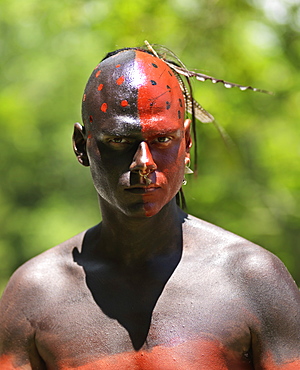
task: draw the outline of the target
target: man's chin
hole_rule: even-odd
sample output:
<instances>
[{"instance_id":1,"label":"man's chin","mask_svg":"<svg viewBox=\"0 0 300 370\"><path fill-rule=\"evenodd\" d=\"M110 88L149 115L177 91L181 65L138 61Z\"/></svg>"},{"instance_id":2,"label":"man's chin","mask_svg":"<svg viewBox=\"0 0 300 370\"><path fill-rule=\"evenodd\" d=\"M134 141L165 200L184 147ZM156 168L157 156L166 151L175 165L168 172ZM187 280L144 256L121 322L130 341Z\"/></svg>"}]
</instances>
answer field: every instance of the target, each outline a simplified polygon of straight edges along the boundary
<instances>
[{"instance_id":1,"label":"man's chin","mask_svg":"<svg viewBox=\"0 0 300 370\"><path fill-rule=\"evenodd\" d=\"M141 202L143 203L135 204L134 206L130 207L123 211L126 215L126 216L134 218L150 218L158 214L163 207L164 206L155 202L145 202L147 203Z\"/></svg>"}]
</instances>

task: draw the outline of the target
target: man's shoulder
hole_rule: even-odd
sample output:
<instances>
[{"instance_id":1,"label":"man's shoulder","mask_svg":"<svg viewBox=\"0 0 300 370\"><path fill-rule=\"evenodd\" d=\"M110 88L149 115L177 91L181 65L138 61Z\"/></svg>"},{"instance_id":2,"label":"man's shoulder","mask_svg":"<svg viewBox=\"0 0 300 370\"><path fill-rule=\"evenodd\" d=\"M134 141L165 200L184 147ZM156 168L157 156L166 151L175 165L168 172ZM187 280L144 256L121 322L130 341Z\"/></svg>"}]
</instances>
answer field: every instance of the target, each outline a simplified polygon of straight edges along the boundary
<instances>
[{"instance_id":1,"label":"man's shoulder","mask_svg":"<svg viewBox=\"0 0 300 370\"><path fill-rule=\"evenodd\" d=\"M58 287L66 281L70 275L74 274L74 264L72 252L75 248L80 249L86 230L77 235L56 246L51 248L32 258L19 267L13 274L10 279L4 292L2 300L14 300L24 296L28 295L28 298L34 296L41 298L45 292L55 286Z\"/></svg>"},{"instance_id":2,"label":"man's shoulder","mask_svg":"<svg viewBox=\"0 0 300 370\"><path fill-rule=\"evenodd\" d=\"M261 301L266 301L271 302L278 299L284 295L287 300L292 300L299 303L300 299L298 288L284 264L278 257L268 250L240 236L234 234L217 226L196 218L192 216L188 216L185 234L189 233L190 235L186 237L187 253L191 253L192 259L196 269L199 261L203 261L210 271L218 271L224 274L225 280L228 279L238 291L242 292L247 296L249 300L256 301L257 297L261 297ZM189 242L193 247L188 247Z\"/></svg>"},{"instance_id":3,"label":"man's shoulder","mask_svg":"<svg viewBox=\"0 0 300 370\"><path fill-rule=\"evenodd\" d=\"M220 227L190 215L187 218L187 225L185 233L187 244L191 243L195 252L201 254L208 254L213 259L222 261L223 266L228 266L228 268L234 268L235 273L247 276L250 275L260 276L285 274L286 268L277 256L268 250L242 237Z\"/></svg>"},{"instance_id":4,"label":"man's shoulder","mask_svg":"<svg viewBox=\"0 0 300 370\"><path fill-rule=\"evenodd\" d=\"M207 251L222 252L237 254L242 253L254 253L263 254L268 251L252 242L221 227L188 214L184 227L184 236L188 243L194 243L195 249L200 248Z\"/></svg>"}]
</instances>

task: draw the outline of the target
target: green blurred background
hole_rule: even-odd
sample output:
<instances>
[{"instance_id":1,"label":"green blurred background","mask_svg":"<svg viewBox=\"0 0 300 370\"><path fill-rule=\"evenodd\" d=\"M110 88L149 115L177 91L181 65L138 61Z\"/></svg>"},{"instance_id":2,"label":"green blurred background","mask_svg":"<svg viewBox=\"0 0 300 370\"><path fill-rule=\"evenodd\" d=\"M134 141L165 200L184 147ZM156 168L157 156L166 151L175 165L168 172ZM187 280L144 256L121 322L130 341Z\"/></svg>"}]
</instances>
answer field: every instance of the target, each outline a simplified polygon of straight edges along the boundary
<instances>
[{"instance_id":1,"label":"green blurred background","mask_svg":"<svg viewBox=\"0 0 300 370\"><path fill-rule=\"evenodd\" d=\"M274 253L282 259L298 284L300 284L299 206L300 170L299 162L300 76L300 5L298 0L96 0L0 0L0 102L1 147L0 174L0 293L15 269L26 260L99 222L98 204L88 170L78 164L72 152L71 137L73 122L81 121L80 108L83 88L92 70L106 53L117 48L142 45L145 38L151 43L163 44L174 51L189 68L237 83L248 84L275 92L274 97L249 91L243 92L207 82L197 82L193 84L197 100L212 114L231 137L234 146L228 150L213 125L198 124L199 158L199 178L189 177L189 182L185 189L189 212L258 243Z\"/></svg>"}]
</instances>

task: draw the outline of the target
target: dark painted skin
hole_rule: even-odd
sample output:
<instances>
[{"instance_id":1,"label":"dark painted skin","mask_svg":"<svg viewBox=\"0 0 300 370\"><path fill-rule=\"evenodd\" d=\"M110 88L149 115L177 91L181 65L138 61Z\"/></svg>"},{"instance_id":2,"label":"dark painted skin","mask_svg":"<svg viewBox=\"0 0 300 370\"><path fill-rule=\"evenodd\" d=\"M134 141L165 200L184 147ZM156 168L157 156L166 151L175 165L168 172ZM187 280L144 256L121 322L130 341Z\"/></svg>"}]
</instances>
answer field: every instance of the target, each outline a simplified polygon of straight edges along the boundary
<instances>
[{"instance_id":1,"label":"dark painted skin","mask_svg":"<svg viewBox=\"0 0 300 370\"><path fill-rule=\"evenodd\" d=\"M178 83L171 70L162 60L140 51L131 50L122 52L103 61L94 71L87 86L83 100L83 118L85 126L74 125L74 147L79 163L90 167L95 187L97 191L103 218L101 223L27 262L12 277L0 303L0 369L68 369L169 370L178 369L225 370L272 369L289 370L300 369L300 295L297 287L279 259L262 248L244 239L185 213L176 205L175 196L180 188L191 145L188 120L184 120L184 102ZM148 171L152 183L148 186L139 171Z\"/></svg>"}]
</instances>

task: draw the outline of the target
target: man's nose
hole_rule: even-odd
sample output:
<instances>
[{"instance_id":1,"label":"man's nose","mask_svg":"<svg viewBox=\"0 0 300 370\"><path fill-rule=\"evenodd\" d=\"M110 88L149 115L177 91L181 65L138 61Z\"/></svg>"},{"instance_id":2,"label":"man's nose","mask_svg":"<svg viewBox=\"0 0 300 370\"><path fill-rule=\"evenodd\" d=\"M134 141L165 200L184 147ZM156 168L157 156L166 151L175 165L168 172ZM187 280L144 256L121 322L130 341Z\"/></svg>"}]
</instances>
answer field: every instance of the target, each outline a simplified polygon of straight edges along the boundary
<instances>
[{"instance_id":1,"label":"man's nose","mask_svg":"<svg viewBox=\"0 0 300 370\"><path fill-rule=\"evenodd\" d=\"M157 167L154 161L149 147L147 143L143 141L143 142L140 143L138 148L135 154L132 162L130 166L130 171L135 172L141 171L147 173L152 172L157 169Z\"/></svg>"}]
</instances>

